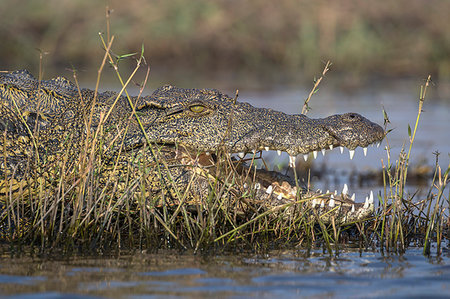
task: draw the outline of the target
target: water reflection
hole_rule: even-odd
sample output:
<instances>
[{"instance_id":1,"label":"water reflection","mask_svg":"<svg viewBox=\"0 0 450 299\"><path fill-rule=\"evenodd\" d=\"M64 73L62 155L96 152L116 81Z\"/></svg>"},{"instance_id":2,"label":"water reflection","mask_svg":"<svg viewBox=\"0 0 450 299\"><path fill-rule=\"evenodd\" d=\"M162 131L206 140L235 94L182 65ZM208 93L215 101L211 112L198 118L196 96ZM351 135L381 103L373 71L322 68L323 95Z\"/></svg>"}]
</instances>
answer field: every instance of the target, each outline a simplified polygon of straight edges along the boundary
<instances>
[{"instance_id":1,"label":"water reflection","mask_svg":"<svg viewBox=\"0 0 450 299\"><path fill-rule=\"evenodd\" d=\"M403 255L392 255L384 256L377 252L362 252L350 250L342 252L334 258L319 251L308 252L295 250L274 251L261 255L250 254L207 256L161 252L157 254L128 254L112 257L73 257L68 258L42 259L34 257L3 258L0 263L0 283L2 295L20 294L32 298L37 298L50 295L54 297L72 295L108 297L174 296L222 296L243 297L254 296L271 297L275 296L292 297L296 296L307 297L350 297L419 296L431 294L446 296L450 290L450 256L447 249L446 256L425 258L420 249L410 249Z\"/></svg>"},{"instance_id":2,"label":"water reflection","mask_svg":"<svg viewBox=\"0 0 450 299\"><path fill-rule=\"evenodd\" d=\"M446 297L450 292L450 248L447 240L442 257L423 257L421 249L410 249L403 255L383 255L377 251L362 252L351 250L340 252L337 257L331 257L320 251L309 252L292 250L271 252L261 255L244 253L214 256L203 256L165 252L154 254L126 254L110 257L85 257L81 256L40 258L33 256L22 256L14 258L4 254L0 260L0 295L35 298L80 297L129 297L134 298L147 297L226 297L327 297L346 298L404 296L425 297L429 295ZM388 110L393 130L389 135L393 156L397 156L400 149L407 137L407 125L415 121L417 110L417 86L408 92L367 90L350 96L324 90L317 94L311 104L313 109L308 115L312 117L322 117L330 114L351 111L358 112L379 123L383 122L381 110L382 105ZM442 152L440 165L448 165L450 123L447 119L450 106L449 102L429 101L425 105L413 154L413 164L423 156L429 165L434 163L432 152L436 150ZM381 148L370 148L368 158L363 158L362 151L357 151L354 159L350 160L336 151L317 158L316 165L326 164L328 168L344 171L351 169L380 168L382 159L386 160L386 152ZM301 100L305 98L307 91L278 91L261 94L240 92L240 100L249 101L256 106L269 107L291 113L300 110ZM274 155L274 165L288 159ZM330 178L329 188L342 185L342 181L334 182ZM375 186L362 186L362 193ZM336 176L342 180L346 175L338 172Z\"/></svg>"}]
</instances>

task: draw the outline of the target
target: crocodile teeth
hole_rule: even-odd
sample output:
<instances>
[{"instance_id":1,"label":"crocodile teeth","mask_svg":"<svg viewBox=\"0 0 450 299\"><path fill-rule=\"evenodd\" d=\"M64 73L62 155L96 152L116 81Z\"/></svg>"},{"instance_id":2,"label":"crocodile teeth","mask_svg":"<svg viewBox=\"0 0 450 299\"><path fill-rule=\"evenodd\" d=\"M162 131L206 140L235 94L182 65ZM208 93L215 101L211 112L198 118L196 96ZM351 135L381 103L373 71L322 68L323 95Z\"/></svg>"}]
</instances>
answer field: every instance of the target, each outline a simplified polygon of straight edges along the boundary
<instances>
[{"instance_id":1,"label":"crocodile teeth","mask_svg":"<svg viewBox=\"0 0 450 299\"><path fill-rule=\"evenodd\" d=\"M329 146L330 150L333 150L334 146L333 148L333 145L331 145Z\"/></svg>"},{"instance_id":2,"label":"crocodile teeth","mask_svg":"<svg viewBox=\"0 0 450 299\"><path fill-rule=\"evenodd\" d=\"M374 200L373 191L371 190L369 198L369 203L372 204L373 204Z\"/></svg>"},{"instance_id":3,"label":"crocodile teeth","mask_svg":"<svg viewBox=\"0 0 450 299\"><path fill-rule=\"evenodd\" d=\"M295 165L296 157L294 156L289 156L289 166L293 168L295 167Z\"/></svg>"},{"instance_id":4,"label":"crocodile teeth","mask_svg":"<svg viewBox=\"0 0 450 299\"><path fill-rule=\"evenodd\" d=\"M347 184L344 184L343 191L342 189L342 194L346 195L348 192L348 188Z\"/></svg>"},{"instance_id":5,"label":"crocodile teeth","mask_svg":"<svg viewBox=\"0 0 450 299\"><path fill-rule=\"evenodd\" d=\"M351 212L354 213L355 211L355 206L356 205L352 204Z\"/></svg>"},{"instance_id":6,"label":"crocodile teeth","mask_svg":"<svg viewBox=\"0 0 450 299\"><path fill-rule=\"evenodd\" d=\"M356 197L354 192L350 199L354 202L355 202Z\"/></svg>"},{"instance_id":7,"label":"crocodile teeth","mask_svg":"<svg viewBox=\"0 0 450 299\"><path fill-rule=\"evenodd\" d=\"M354 156L355 152L355 150L349 150L350 159L352 160Z\"/></svg>"},{"instance_id":8,"label":"crocodile teeth","mask_svg":"<svg viewBox=\"0 0 450 299\"><path fill-rule=\"evenodd\" d=\"M277 197L278 200L281 200L282 198L282 194L279 194Z\"/></svg>"},{"instance_id":9,"label":"crocodile teeth","mask_svg":"<svg viewBox=\"0 0 450 299\"><path fill-rule=\"evenodd\" d=\"M312 201L312 205L311 203L312 207L313 208L316 206L317 202L316 198L315 197Z\"/></svg>"},{"instance_id":10,"label":"crocodile teeth","mask_svg":"<svg viewBox=\"0 0 450 299\"><path fill-rule=\"evenodd\" d=\"M303 157L305 161L305 163L308 159L308 154L304 154Z\"/></svg>"},{"instance_id":11,"label":"crocodile teeth","mask_svg":"<svg viewBox=\"0 0 450 299\"><path fill-rule=\"evenodd\" d=\"M330 199L328 205L329 207L334 208L335 206L335 202L333 194L332 196L331 194Z\"/></svg>"},{"instance_id":12,"label":"crocodile teeth","mask_svg":"<svg viewBox=\"0 0 450 299\"><path fill-rule=\"evenodd\" d=\"M367 149L368 151L367 147L364 147L363 150L364 156L367 156Z\"/></svg>"},{"instance_id":13,"label":"crocodile teeth","mask_svg":"<svg viewBox=\"0 0 450 299\"><path fill-rule=\"evenodd\" d=\"M315 160L317 157L318 152L317 151L313 151L313 156Z\"/></svg>"},{"instance_id":14,"label":"crocodile teeth","mask_svg":"<svg viewBox=\"0 0 450 299\"><path fill-rule=\"evenodd\" d=\"M343 154L344 148L341 146L339 147L340 149L341 154Z\"/></svg>"},{"instance_id":15,"label":"crocodile teeth","mask_svg":"<svg viewBox=\"0 0 450 299\"><path fill-rule=\"evenodd\" d=\"M266 189L266 193L268 194L271 194L273 190L273 189L272 185L268 185L270 186Z\"/></svg>"},{"instance_id":16,"label":"crocodile teeth","mask_svg":"<svg viewBox=\"0 0 450 299\"><path fill-rule=\"evenodd\" d=\"M281 150L277 150L278 157L279 156L281 155Z\"/></svg>"},{"instance_id":17,"label":"crocodile teeth","mask_svg":"<svg viewBox=\"0 0 450 299\"><path fill-rule=\"evenodd\" d=\"M323 156L325 156L326 151L324 150L326 149L322 149L321 151Z\"/></svg>"},{"instance_id":18,"label":"crocodile teeth","mask_svg":"<svg viewBox=\"0 0 450 299\"><path fill-rule=\"evenodd\" d=\"M245 152L239 152L238 155L240 158L244 158L245 156Z\"/></svg>"},{"instance_id":19,"label":"crocodile teeth","mask_svg":"<svg viewBox=\"0 0 450 299\"><path fill-rule=\"evenodd\" d=\"M320 206L322 208L324 208L325 205L324 200L322 200Z\"/></svg>"},{"instance_id":20,"label":"crocodile teeth","mask_svg":"<svg viewBox=\"0 0 450 299\"><path fill-rule=\"evenodd\" d=\"M267 151L269 151L269 147L268 148L267 146L263 148Z\"/></svg>"},{"instance_id":21,"label":"crocodile teeth","mask_svg":"<svg viewBox=\"0 0 450 299\"><path fill-rule=\"evenodd\" d=\"M363 207L364 209L368 209L369 205L369 198L366 196L365 202Z\"/></svg>"}]
</instances>

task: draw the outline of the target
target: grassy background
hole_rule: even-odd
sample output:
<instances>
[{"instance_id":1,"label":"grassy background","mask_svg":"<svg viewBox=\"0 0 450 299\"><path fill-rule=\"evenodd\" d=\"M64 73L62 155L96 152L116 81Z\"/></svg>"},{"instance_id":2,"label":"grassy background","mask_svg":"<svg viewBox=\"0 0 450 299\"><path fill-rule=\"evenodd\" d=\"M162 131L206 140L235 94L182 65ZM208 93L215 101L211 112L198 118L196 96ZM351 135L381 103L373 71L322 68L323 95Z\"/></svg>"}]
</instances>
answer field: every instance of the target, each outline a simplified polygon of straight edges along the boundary
<instances>
[{"instance_id":1,"label":"grassy background","mask_svg":"<svg viewBox=\"0 0 450 299\"><path fill-rule=\"evenodd\" d=\"M284 0L241 1L179 0L167 1L159 0L103 1L81 0L30 0L19 3L13 0L3 0L0 12L0 69L12 69L27 68L34 72L39 68L39 49L48 53L45 63L49 73L61 74L61 69L73 67L95 73L103 54L98 32L106 32L105 7L109 6L112 11L111 32L116 35L114 50L119 54L138 52L144 42L148 60L154 69L166 71L185 71L189 74L224 72L239 72L250 73L257 77L272 77L284 73L286 81L293 74L302 74L309 82L312 76L322 70L324 61L330 60L334 63L333 69L344 76L358 80L380 76L399 77L432 74L435 79L450 79L450 23L449 19L450 1L435 0L425 1L420 0L364 1L358 0L318 1Z\"/></svg>"}]
</instances>

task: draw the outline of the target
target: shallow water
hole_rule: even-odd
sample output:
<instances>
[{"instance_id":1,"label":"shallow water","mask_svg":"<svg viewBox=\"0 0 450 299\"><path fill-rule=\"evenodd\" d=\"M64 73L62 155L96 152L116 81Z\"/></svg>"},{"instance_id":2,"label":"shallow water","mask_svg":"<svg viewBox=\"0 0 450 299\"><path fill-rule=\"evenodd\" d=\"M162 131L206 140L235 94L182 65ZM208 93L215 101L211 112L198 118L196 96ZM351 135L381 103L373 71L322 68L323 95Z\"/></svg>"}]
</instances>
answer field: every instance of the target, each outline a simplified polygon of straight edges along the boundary
<instances>
[{"instance_id":1,"label":"shallow water","mask_svg":"<svg viewBox=\"0 0 450 299\"><path fill-rule=\"evenodd\" d=\"M450 293L450 249L447 241L440 257L423 257L421 248L411 248L403 255L383 255L377 251L360 252L349 250L342 252L336 257L330 257L320 251L307 252L294 250L272 251L264 255L242 253L208 256L162 252L155 254L127 254L111 257L100 256L88 257L82 256L41 258L24 256L12 258L5 253L0 260L0 296L9 296L13 298L44 298L151 297L269 297L292 298L302 297L323 298L334 297L338 298L435 297L448 298ZM405 87L389 89L380 88L347 94L325 88L315 95L310 104L313 110L307 116L314 117L324 117L334 113L357 112L378 123L383 124L382 105L386 109L391 121L389 128L395 129L388 135L394 161L403 143L408 140L407 125L413 126L416 119L418 102L418 85L411 84ZM431 98L425 104L411 158L412 164L424 163L434 165L434 151L441 151L440 164L445 170L449 162L450 144L450 102ZM349 170L381 169L381 158L386 163L385 140L380 148L369 148L368 156L364 157L361 149L357 150L353 160L349 159L347 149L342 156L338 150L328 151L324 158L320 153L313 165L317 168L326 167L337 171L338 182L324 180L313 182L317 188L334 190L342 187ZM249 102L258 107L269 107L289 113L298 113L301 109L302 100L309 94L307 90L275 90L262 92L240 91L239 100ZM358 202L371 190L377 191L382 188L374 182L370 186L349 185L350 189L356 192ZM286 154L280 157L270 153L266 156L272 168L289 160ZM410 185L409 189L413 192L421 186Z\"/></svg>"},{"instance_id":2,"label":"shallow water","mask_svg":"<svg viewBox=\"0 0 450 299\"><path fill-rule=\"evenodd\" d=\"M384 256L378 252L344 251L336 257L331 257L319 251L310 252L291 250L273 251L263 255L245 254L247 253L211 256L201 256L189 254L174 254L170 252L161 252L157 254L128 254L112 257L87 257L73 256L69 258L33 258L29 257L11 258L4 256L0 262L0 295L15 298L38 298L81 297L88 298L111 297L137 298L146 297L231 297L238 298L253 297L272 298L276 296L283 298L306 297L311 298L367 298L406 297L427 298L448 297L450 293L450 253L448 247L441 257L424 257L420 249L410 249L403 255Z\"/></svg>"}]
</instances>

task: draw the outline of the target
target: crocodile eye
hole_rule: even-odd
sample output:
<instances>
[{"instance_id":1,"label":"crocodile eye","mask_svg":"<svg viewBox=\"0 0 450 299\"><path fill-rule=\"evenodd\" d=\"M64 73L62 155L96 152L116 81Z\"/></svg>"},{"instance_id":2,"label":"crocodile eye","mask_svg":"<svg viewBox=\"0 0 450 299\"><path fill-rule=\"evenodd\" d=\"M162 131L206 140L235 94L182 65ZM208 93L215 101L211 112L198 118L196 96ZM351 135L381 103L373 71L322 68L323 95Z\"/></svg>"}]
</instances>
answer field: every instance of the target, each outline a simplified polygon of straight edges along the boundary
<instances>
[{"instance_id":1,"label":"crocodile eye","mask_svg":"<svg viewBox=\"0 0 450 299\"><path fill-rule=\"evenodd\" d=\"M203 112L205 107L201 105L192 105L194 106L190 106L189 108L192 112L196 113L200 113Z\"/></svg>"},{"instance_id":2,"label":"crocodile eye","mask_svg":"<svg viewBox=\"0 0 450 299\"><path fill-rule=\"evenodd\" d=\"M348 121L355 121L360 119L359 115L355 113L347 113L343 115L343 118Z\"/></svg>"}]
</instances>

